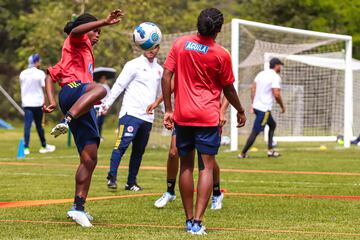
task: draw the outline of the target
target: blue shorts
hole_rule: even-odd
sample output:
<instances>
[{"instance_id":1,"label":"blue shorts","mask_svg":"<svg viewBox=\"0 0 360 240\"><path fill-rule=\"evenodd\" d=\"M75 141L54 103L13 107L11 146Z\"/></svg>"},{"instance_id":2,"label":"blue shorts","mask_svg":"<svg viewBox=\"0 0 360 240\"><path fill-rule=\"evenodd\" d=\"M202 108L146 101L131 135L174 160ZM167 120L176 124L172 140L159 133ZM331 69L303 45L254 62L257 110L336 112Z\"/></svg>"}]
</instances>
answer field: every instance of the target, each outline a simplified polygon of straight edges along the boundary
<instances>
[{"instance_id":1,"label":"blue shorts","mask_svg":"<svg viewBox=\"0 0 360 240\"><path fill-rule=\"evenodd\" d=\"M204 127L186 126L182 126L175 124L176 138L176 145L178 149L179 156L182 157L186 156L192 151L196 148L197 151L202 154L216 155L220 146L220 139L221 141L220 132L220 126L212 127Z\"/></svg>"},{"instance_id":2,"label":"blue shorts","mask_svg":"<svg viewBox=\"0 0 360 240\"><path fill-rule=\"evenodd\" d=\"M272 119L271 111L263 112L259 110L255 109L254 108L254 112L256 116L253 127L253 131L256 132L262 132L267 124L270 122L274 122L273 117Z\"/></svg>"},{"instance_id":3,"label":"blue shorts","mask_svg":"<svg viewBox=\"0 0 360 240\"><path fill-rule=\"evenodd\" d=\"M100 137L96 117L96 112L94 108L93 108L88 112L77 119L73 119L69 124L70 129L73 135L75 143L77 147L79 153L81 153L83 149L86 145L96 143L98 147L100 142ZM80 82L81 81L76 81L63 86L59 94L59 104L63 114L66 114L76 101L85 93L87 85Z\"/></svg>"}]
</instances>

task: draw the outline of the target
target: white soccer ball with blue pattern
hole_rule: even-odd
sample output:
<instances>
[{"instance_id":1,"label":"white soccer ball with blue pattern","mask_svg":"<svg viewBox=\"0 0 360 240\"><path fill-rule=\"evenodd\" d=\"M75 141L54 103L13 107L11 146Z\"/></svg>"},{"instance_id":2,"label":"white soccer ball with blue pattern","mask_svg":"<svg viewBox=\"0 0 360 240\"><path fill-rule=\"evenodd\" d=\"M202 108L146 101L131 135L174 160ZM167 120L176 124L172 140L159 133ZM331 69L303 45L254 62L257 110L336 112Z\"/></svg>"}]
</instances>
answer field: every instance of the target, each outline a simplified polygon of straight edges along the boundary
<instances>
[{"instance_id":1,"label":"white soccer ball with blue pattern","mask_svg":"<svg viewBox=\"0 0 360 240\"><path fill-rule=\"evenodd\" d=\"M151 22L145 22L140 24L140 25L136 27L133 33L133 40L136 46L137 46L143 50L148 51L152 50L159 46L161 41L162 35L161 31L160 30L157 25Z\"/></svg>"}]
</instances>

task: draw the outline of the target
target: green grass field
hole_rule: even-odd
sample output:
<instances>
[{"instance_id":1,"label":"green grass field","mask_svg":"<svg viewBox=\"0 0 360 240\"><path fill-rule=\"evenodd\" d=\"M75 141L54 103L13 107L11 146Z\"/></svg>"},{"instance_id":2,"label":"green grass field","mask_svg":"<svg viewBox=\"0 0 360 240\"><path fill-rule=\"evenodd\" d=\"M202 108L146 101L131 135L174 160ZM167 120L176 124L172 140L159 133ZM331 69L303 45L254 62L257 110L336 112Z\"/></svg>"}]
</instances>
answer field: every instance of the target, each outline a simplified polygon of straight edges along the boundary
<instances>
[{"instance_id":1,"label":"green grass field","mask_svg":"<svg viewBox=\"0 0 360 240\"><path fill-rule=\"evenodd\" d=\"M179 191L177 200L159 211L153 206L154 202L164 191L166 174L164 168L156 170L147 167L165 167L167 155L167 149L149 149L145 154L138 178L138 182L145 190L136 193L123 190L127 175L127 169L123 168L119 170L118 191L109 191L106 186L107 168L115 136L111 129L105 131L105 140L100 146L98 167L95 171L89 197L120 197L116 198L86 202L87 209L94 217L94 228L88 229L82 228L66 219L66 213L72 203L5 208L4 202L36 200L53 200L72 199L74 190L74 176L78 162L77 152L74 147L67 148L65 135L53 140L48 134L48 142L57 146L57 152L43 155L38 153L39 145L38 137L33 129L31 137L31 154L24 159L16 160L16 152L19 139L22 135L22 129L8 131L0 130L1 147L0 154L0 239L173 239L360 239L360 199L341 199L336 196L360 196L360 148L354 147L347 151L332 143L325 144L328 149L324 151L319 150L320 143L294 144L280 143L279 148L283 156L277 159L268 159L265 155L265 145L260 139L256 144L260 151L251 154L252 158L244 160L237 160L236 153L226 152L224 147L217 158L222 169L221 178L221 187L227 190L223 203L223 209L219 211L206 210L204 223L209 230L207 236L191 236L183 230L184 216ZM122 168L127 166L130 152L127 152L121 164ZM150 194L150 196L136 196L140 194ZM127 198L119 198L126 195L132 195ZM325 198L309 198L316 196Z\"/></svg>"}]
</instances>

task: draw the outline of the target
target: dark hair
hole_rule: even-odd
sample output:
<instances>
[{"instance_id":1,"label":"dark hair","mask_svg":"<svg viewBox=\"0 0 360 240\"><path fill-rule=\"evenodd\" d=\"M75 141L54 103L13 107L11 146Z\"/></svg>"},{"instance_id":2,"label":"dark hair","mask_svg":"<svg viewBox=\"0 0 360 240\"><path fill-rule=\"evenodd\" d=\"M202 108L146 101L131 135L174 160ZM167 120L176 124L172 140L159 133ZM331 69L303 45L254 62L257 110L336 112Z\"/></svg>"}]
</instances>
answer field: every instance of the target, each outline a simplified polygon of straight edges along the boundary
<instances>
[{"instance_id":1,"label":"dark hair","mask_svg":"<svg viewBox=\"0 0 360 240\"><path fill-rule=\"evenodd\" d=\"M73 21L68 22L65 26L63 31L69 35L74 28L80 25L91 22L96 21L97 21L97 18L92 15L88 13L84 13L78 17Z\"/></svg>"},{"instance_id":2,"label":"dark hair","mask_svg":"<svg viewBox=\"0 0 360 240\"><path fill-rule=\"evenodd\" d=\"M199 16L198 17L197 25L198 31L202 36L213 36L217 33L221 31L221 28L224 22L223 13L222 15L221 11L215 8L209 8L202 10Z\"/></svg>"}]
</instances>

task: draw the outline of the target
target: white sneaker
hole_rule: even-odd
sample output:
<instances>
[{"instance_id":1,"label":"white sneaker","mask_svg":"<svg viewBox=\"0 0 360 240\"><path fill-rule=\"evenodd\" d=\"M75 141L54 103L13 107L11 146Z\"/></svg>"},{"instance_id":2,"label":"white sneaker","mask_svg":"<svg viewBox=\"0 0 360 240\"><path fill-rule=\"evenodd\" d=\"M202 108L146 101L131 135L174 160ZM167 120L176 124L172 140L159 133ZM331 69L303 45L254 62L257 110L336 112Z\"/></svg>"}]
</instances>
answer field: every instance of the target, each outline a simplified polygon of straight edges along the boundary
<instances>
[{"instance_id":1,"label":"white sneaker","mask_svg":"<svg viewBox=\"0 0 360 240\"><path fill-rule=\"evenodd\" d=\"M71 210L67 212L67 217L70 218L71 218L77 223L83 227L92 227L93 225L91 224L89 219L85 211L83 211Z\"/></svg>"},{"instance_id":2,"label":"white sneaker","mask_svg":"<svg viewBox=\"0 0 360 240\"><path fill-rule=\"evenodd\" d=\"M69 128L67 123L63 122L60 122L62 123L58 123L51 131L50 134L54 136L55 138L62 134L66 134L68 132L68 128Z\"/></svg>"},{"instance_id":3,"label":"white sneaker","mask_svg":"<svg viewBox=\"0 0 360 240\"><path fill-rule=\"evenodd\" d=\"M39 153L43 153L54 152L56 148L56 146L48 144L45 145L47 146L40 148Z\"/></svg>"},{"instance_id":4,"label":"white sneaker","mask_svg":"<svg viewBox=\"0 0 360 240\"><path fill-rule=\"evenodd\" d=\"M176 195L175 194L173 195L168 192L165 192L162 196L162 197L157 200L154 205L155 205L155 207L159 208L163 208L167 203L175 200L176 199Z\"/></svg>"},{"instance_id":5,"label":"white sneaker","mask_svg":"<svg viewBox=\"0 0 360 240\"><path fill-rule=\"evenodd\" d=\"M24 151L25 156L26 155L30 154L30 152L29 148L25 148Z\"/></svg>"},{"instance_id":6,"label":"white sneaker","mask_svg":"<svg viewBox=\"0 0 360 240\"><path fill-rule=\"evenodd\" d=\"M190 232L191 234L196 235L204 235L208 234L206 232L206 227L200 224L193 224L192 228Z\"/></svg>"},{"instance_id":7,"label":"white sneaker","mask_svg":"<svg viewBox=\"0 0 360 240\"><path fill-rule=\"evenodd\" d=\"M222 192L220 196L212 196L212 200L211 207L212 210L218 210L222 208L222 201L224 196Z\"/></svg>"},{"instance_id":8,"label":"white sneaker","mask_svg":"<svg viewBox=\"0 0 360 240\"><path fill-rule=\"evenodd\" d=\"M89 221L93 221L94 218L90 215L90 213L84 210L84 212ZM76 207L74 203L72 207L69 211L76 211ZM70 218L72 218L68 215L67 213L67 217Z\"/></svg>"}]
</instances>

